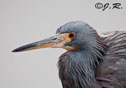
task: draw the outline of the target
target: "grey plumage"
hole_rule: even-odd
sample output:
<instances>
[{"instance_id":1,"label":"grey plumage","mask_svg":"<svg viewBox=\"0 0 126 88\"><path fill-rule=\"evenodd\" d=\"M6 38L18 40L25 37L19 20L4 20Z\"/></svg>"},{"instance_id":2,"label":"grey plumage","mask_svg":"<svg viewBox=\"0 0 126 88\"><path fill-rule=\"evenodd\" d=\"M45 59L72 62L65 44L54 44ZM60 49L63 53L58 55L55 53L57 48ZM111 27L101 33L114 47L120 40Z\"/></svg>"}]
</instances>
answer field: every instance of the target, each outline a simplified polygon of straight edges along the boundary
<instances>
[{"instance_id":1,"label":"grey plumage","mask_svg":"<svg viewBox=\"0 0 126 88\"><path fill-rule=\"evenodd\" d=\"M69 51L62 55L59 59L58 65L59 67L59 76L62 82L63 88L126 88L126 81L125 83L126 77L126 52L126 32L120 32L120 31L103 34L106 35L110 35L104 38L99 36L95 30L87 24L82 22L71 22L64 25L58 29L57 33L74 32L77 34L76 39L73 39L73 41L69 43L66 43L66 45L78 47L81 48L77 51Z\"/></svg>"},{"instance_id":2,"label":"grey plumage","mask_svg":"<svg viewBox=\"0 0 126 88\"><path fill-rule=\"evenodd\" d=\"M67 50L67 52L60 56L59 59L58 63L59 71L59 76L61 80L63 87L64 88L126 88L126 32L122 31L118 31L102 34L105 36L100 36L96 31L95 29L90 26L86 23L81 21L73 21L68 23L67 23L59 28L58 29L55 36L36 42L17 48L18 49L13 50L13 52L17 52L42 48L52 47L53 48L63 48Z\"/></svg>"},{"instance_id":3,"label":"grey plumage","mask_svg":"<svg viewBox=\"0 0 126 88\"><path fill-rule=\"evenodd\" d=\"M105 38L104 39L105 44L109 47L108 48L105 54L104 59L104 60L99 67L97 75L98 76L104 77L110 80L111 80L111 85L115 88L126 88L126 32L124 31L117 31L115 32L111 32L106 34L111 34L111 35Z\"/></svg>"}]
</instances>

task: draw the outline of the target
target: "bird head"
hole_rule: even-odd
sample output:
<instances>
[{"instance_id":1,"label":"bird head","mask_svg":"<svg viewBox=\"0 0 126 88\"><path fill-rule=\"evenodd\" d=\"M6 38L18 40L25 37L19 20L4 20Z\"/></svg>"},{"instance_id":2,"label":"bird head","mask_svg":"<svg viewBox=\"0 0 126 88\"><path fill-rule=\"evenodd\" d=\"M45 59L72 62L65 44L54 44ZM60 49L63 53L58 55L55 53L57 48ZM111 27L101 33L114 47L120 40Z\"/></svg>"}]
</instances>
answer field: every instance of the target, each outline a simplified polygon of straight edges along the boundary
<instances>
[{"instance_id":1,"label":"bird head","mask_svg":"<svg viewBox=\"0 0 126 88\"><path fill-rule=\"evenodd\" d=\"M12 51L14 52L18 52L31 50L35 49L44 48L49 48L47 47L54 48L63 48L69 51L72 50L84 49L88 47L96 41L96 37L93 35L96 34L96 31L87 24L85 22L79 21L71 21L73 22L69 22L63 25L59 28L57 30L55 35L46 39L39 41L29 44L25 45L15 49L15 50Z\"/></svg>"}]
</instances>

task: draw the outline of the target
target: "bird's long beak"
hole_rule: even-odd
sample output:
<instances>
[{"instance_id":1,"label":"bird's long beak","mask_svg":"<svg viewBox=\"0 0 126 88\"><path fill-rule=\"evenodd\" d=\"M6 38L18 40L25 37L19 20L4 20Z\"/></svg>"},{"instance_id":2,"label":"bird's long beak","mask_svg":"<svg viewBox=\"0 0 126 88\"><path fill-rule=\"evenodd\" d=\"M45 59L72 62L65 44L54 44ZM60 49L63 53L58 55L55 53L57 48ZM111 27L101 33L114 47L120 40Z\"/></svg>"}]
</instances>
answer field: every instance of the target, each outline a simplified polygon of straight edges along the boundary
<instances>
[{"instance_id":1,"label":"bird's long beak","mask_svg":"<svg viewBox=\"0 0 126 88\"><path fill-rule=\"evenodd\" d=\"M65 42L68 42L72 40L68 39L68 35L70 34L66 33L64 34L56 34L56 35L46 39L40 41L25 45L15 49L16 50L11 51L14 52L18 52L31 50L35 49L44 48L52 47L50 48L63 48Z\"/></svg>"}]
</instances>

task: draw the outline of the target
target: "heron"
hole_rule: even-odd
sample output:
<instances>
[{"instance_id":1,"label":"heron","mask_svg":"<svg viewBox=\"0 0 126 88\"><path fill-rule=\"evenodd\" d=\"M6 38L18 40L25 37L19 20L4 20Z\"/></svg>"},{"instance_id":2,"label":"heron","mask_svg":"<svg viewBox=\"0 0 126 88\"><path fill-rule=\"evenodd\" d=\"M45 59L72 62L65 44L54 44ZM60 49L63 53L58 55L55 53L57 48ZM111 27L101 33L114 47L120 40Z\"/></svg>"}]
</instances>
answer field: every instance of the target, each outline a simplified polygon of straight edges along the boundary
<instances>
[{"instance_id":1,"label":"heron","mask_svg":"<svg viewBox=\"0 0 126 88\"><path fill-rule=\"evenodd\" d=\"M66 49L66 52L60 56L58 61L59 77L61 81L63 88L126 88L126 31L115 31L103 33L101 35L92 27L86 23L82 21L72 21L65 24L58 28L55 35L46 39L25 45L15 49L13 52L18 52L32 50L42 48L49 48L47 47L54 48L61 48Z\"/></svg>"}]
</instances>

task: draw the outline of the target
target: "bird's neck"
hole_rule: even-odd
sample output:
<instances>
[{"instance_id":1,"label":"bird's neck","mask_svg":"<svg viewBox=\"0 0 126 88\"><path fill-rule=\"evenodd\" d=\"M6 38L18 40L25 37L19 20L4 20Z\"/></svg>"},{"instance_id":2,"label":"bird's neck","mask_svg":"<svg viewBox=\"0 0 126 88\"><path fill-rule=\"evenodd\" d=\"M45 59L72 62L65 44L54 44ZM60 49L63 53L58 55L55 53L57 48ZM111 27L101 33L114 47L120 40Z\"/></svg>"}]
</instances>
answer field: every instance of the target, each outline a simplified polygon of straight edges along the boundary
<instances>
[{"instance_id":1,"label":"bird's neck","mask_svg":"<svg viewBox=\"0 0 126 88\"><path fill-rule=\"evenodd\" d=\"M61 80L64 87L62 88L100 88L100 87L97 83L95 79L95 75L97 67L99 64L103 59L103 54L105 50L105 49L101 47L103 46L99 47L100 48L102 49L97 49L99 48L97 47L92 47L94 46L90 47L84 50L72 51L68 52L61 56L63 56L59 61L59 75Z\"/></svg>"},{"instance_id":2,"label":"bird's neck","mask_svg":"<svg viewBox=\"0 0 126 88\"><path fill-rule=\"evenodd\" d=\"M77 66L78 67L78 71L79 73L77 74L82 74L80 76L80 83L78 81L78 84L82 84L80 85L83 87L77 87L80 88L99 88L101 87L97 84L96 77L96 70L99 64L103 59L103 58L102 54L101 56L95 53L90 51L91 50L84 50L80 51L82 55L79 55L83 57L82 58L81 57L78 63L79 67ZM98 51L93 50L96 52L99 52L100 55L100 52ZM75 76L78 77L77 75Z\"/></svg>"}]
</instances>

